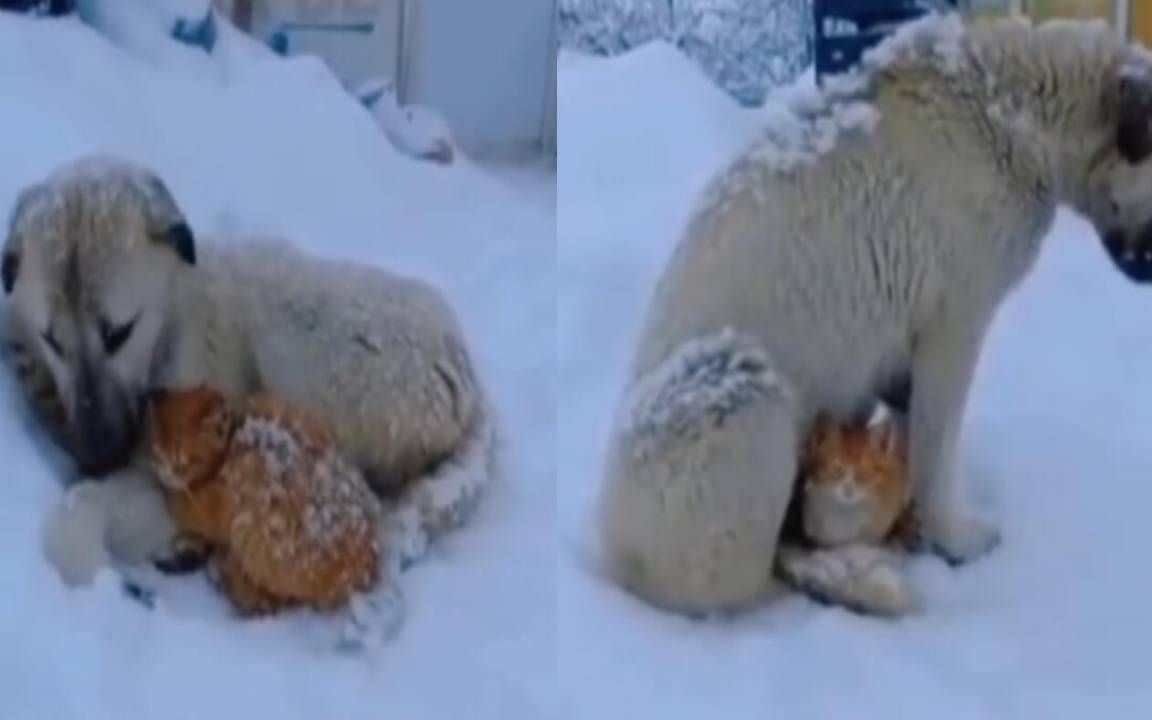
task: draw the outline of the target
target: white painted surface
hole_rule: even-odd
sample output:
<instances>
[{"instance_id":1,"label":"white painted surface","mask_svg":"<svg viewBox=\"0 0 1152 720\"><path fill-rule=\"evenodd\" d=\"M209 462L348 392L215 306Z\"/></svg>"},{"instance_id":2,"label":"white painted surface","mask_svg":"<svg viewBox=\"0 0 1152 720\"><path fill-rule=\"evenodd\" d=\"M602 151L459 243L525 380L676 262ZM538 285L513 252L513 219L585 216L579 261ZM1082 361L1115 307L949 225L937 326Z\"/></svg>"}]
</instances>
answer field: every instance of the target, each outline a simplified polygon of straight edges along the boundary
<instances>
[{"instance_id":1,"label":"white painted surface","mask_svg":"<svg viewBox=\"0 0 1152 720\"><path fill-rule=\"evenodd\" d=\"M322 57L347 86L356 87L373 78L393 81L398 88L400 101L432 107L445 117L459 146L470 156L509 159L555 152L557 123L555 106L556 0L255 0L253 34L264 42L284 22L328 25L328 29L295 29L288 32L291 54L309 53ZM336 29L340 24L374 22L376 26L371 35Z\"/></svg>"},{"instance_id":2,"label":"white painted surface","mask_svg":"<svg viewBox=\"0 0 1152 720\"><path fill-rule=\"evenodd\" d=\"M459 144L472 156L511 156L535 154L548 144L544 139L549 94L555 94L554 55L555 0L415 0L411 1L403 100L436 107L447 119ZM550 132L554 144L554 126Z\"/></svg>"},{"instance_id":3,"label":"white painted surface","mask_svg":"<svg viewBox=\"0 0 1152 720\"><path fill-rule=\"evenodd\" d=\"M382 78L395 82L399 79L401 61L400 52L403 0L256 0L254 7L252 34L266 43L274 32L283 31L288 39L289 53L293 55L309 54L323 58L340 80L350 87L356 87L370 79Z\"/></svg>"},{"instance_id":4,"label":"white painted surface","mask_svg":"<svg viewBox=\"0 0 1152 720\"><path fill-rule=\"evenodd\" d=\"M549 81L545 99L546 103L544 125L544 145L547 152L555 163L557 155L557 76L558 54L558 36L557 23L553 21L551 35L551 58L548 65L549 75Z\"/></svg>"}]
</instances>

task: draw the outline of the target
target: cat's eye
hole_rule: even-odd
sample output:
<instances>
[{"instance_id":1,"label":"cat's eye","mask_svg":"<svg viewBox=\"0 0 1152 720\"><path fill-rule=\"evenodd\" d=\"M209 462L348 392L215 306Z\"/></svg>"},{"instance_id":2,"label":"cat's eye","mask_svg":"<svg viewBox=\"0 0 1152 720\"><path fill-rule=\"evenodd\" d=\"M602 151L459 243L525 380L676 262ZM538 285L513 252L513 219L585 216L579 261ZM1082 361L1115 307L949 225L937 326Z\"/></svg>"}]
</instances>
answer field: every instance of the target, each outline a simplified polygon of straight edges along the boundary
<instances>
[{"instance_id":1,"label":"cat's eye","mask_svg":"<svg viewBox=\"0 0 1152 720\"><path fill-rule=\"evenodd\" d=\"M120 325L113 325L109 323L102 324L101 333L101 337L105 351L108 355L112 355L119 351L129 339L137 322L137 317L128 322Z\"/></svg>"}]
</instances>

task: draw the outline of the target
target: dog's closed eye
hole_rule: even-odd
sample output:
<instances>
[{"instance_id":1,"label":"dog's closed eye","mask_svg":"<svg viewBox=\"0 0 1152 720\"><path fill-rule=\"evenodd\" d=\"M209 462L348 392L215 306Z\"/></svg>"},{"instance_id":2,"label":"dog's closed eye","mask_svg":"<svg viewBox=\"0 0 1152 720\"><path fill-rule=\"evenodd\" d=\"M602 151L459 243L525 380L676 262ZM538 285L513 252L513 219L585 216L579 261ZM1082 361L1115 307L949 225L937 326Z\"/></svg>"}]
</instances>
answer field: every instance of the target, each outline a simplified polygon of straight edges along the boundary
<instances>
[{"instance_id":1,"label":"dog's closed eye","mask_svg":"<svg viewBox=\"0 0 1152 720\"><path fill-rule=\"evenodd\" d=\"M135 327L138 316L126 323L119 325L115 325L111 323L105 322L101 324L101 337L105 351L109 355L113 355L121 349L130 337Z\"/></svg>"},{"instance_id":2,"label":"dog's closed eye","mask_svg":"<svg viewBox=\"0 0 1152 720\"><path fill-rule=\"evenodd\" d=\"M51 327L41 332L41 336L45 343L57 357L62 358L64 357L64 352Z\"/></svg>"}]
</instances>

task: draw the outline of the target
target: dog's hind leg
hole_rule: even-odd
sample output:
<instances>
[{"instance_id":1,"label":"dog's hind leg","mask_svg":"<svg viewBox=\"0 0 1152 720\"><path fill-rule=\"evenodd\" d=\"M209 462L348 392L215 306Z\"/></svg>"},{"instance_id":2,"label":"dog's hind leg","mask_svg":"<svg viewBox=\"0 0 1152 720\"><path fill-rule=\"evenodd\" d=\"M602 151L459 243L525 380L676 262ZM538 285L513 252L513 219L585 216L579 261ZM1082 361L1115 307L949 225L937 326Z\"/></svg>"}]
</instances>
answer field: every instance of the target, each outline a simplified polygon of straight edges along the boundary
<instances>
[{"instance_id":1,"label":"dog's hind leg","mask_svg":"<svg viewBox=\"0 0 1152 720\"><path fill-rule=\"evenodd\" d=\"M793 488L797 466L797 427L790 393L773 371L768 356L754 340L726 331L685 344L635 385L627 399L610 455L607 482L601 497L601 537L607 572L622 586L656 606L693 615L743 610L764 599L773 589L772 559Z\"/></svg>"},{"instance_id":2,"label":"dog's hind leg","mask_svg":"<svg viewBox=\"0 0 1152 720\"><path fill-rule=\"evenodd\" d=\"M404 530L394 538L406 566L419 560L439 537L467 522L496 470L497 420L482 388L451 309L436 291L407 281L361 273L358 283L316 296L293 297L272 306L252 344L261 386L306 411L332 431L341 453L364 473L366 480Z\"/></svg>"},{"instance_id":3,"label":"dog's hind leg","mask_svg":"<svg viewBox=\"0 0 1152 720\"><path fill-rule=\"evenodd\" d=\"M404 569L421 560L440 537L464 525L475 511L488 485L499 472L499 441L492 407L485 402L468 431L453 453L428 472L412 480L398 496L385 502L388 521L386 546L395 552L400 568Z\"/></svg>"}]
</instances>

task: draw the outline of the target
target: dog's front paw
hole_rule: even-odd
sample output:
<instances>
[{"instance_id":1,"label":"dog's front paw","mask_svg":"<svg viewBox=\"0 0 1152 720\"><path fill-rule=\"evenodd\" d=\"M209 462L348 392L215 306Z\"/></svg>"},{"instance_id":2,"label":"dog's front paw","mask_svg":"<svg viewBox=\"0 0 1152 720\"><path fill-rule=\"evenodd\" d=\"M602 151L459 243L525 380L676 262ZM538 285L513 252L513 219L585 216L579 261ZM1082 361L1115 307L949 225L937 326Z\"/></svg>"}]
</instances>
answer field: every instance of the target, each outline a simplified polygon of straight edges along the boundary
<instances>
[{"instance_id":1,"label":"dog's front paw","mask_svg":"<svg viewBox=\"0 0 1152 720\"><path fill-rule=\"evenodd\" d=\"M69 587L92 585L100 570L111 565L111 559L106 547L107 514L99 486L91 483L82 483L72 487L47 517L42 528L42 543L45 556L57 571L62 581Z\"/></svg>"},{"instance_id":2,"label":"dog's front paw","mask_svg":"<svg viewBox=\"0 0 1152 720\"><path fill-rule=\"evenodd\" d=\"M1001 538L1000 531L993 523L979 516L967 514L953 514L925 518L923 529L924 537L930 548L951 564L958 565L972 561L986 554L999 545Z\"/></svg>"}]
</instances>

